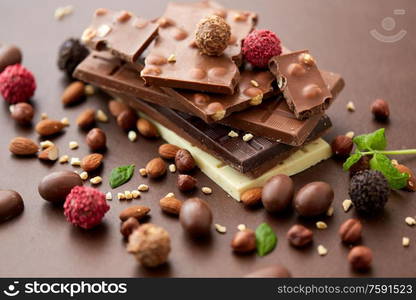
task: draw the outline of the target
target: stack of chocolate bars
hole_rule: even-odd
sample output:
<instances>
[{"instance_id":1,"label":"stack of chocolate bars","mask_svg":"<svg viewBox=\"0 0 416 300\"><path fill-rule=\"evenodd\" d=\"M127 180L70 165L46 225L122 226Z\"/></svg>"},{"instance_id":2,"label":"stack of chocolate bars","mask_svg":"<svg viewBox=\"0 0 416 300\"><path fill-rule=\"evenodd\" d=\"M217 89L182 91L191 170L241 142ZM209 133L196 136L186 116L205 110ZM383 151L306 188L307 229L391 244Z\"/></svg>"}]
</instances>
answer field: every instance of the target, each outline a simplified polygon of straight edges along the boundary
<instances>
[{"instance_id":1,"label":"stack of chocolate bars","mask_svg":"<svg viewBox=\"0 0 416 300\"><path fill-rule=\"evenodd\" d=\"M150 120L157 126L161 135L167 142L189 150L194 157L200 169L234 198L239 200L242 193L249 188L260 187L273 175L280 174L292 175L302 171L331 156L331 148L321 137L331 128L331 122L325 111L343 87L343 81L340 75L318 69L315 59L307 50L294 52L284 49L282 54L269 59L269 68L257 69L244 62L241 45L246 36L253 30L257 22L257 14L249 12L227 9L214 2L203 1L196 3L169 3L163 16L153 21L148 21L125 11L116 12L101 8L95 12L92 23L83 33L82 40L93 51L75 70L74 77L99 87L137 110L141 116ZM195 43L195 29L200 20L211 15L221 16L231 27L231 36L227 47L221 56L209 56L201 53Z\"/></svg>"}]
</instances>

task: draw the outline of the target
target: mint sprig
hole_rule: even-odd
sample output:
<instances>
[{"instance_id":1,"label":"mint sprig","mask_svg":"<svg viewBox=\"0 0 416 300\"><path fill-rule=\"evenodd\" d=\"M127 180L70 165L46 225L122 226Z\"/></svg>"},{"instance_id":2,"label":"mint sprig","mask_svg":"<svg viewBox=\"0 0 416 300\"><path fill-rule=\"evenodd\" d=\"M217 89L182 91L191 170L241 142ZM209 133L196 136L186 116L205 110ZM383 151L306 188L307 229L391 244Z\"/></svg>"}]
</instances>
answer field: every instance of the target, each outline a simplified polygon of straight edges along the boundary
<instances>
[{"instance_id":1,"label":"mint sprig","mask_svg":"<svg viewBox=\"0 0 416 300\"><path fill-rule=\"evenodd\" d=\"M134 172L134 165L127 165L123 166L120 166L113 169L110 176L109 185L110 183L111 188L115 188L129 181L132 176Z\"/></svg>"},{"instance_id":2,"label":"mint sprig","mask_svg":"<svg viewBox=\"0 0 416 300\"><path fill-rule=\"evenodd\" d=\"M271 252L275 247L277 243L277 237L273 231L273 230L268 224L264 223L261 223L257 228L255 232L256 238L256 242L257 254L260 256L264 256Z\"/></svg>"},{"instance_id":3,"label":"mint sprig","mask_svg":"<svg viewBox=\"0 0 416 300\"><path fill-rule=\"evenodd\" d=\"M356 146L356 151L347 159L343 165L343 169L346 171L350 169L350 167L360 160L363 156L368 155L372 156L370 163L370 167L371 169L380 171L386 178L391 189L400 189L405 187L409 178L408 173L402 173L394 167L391 161L387 156L388 155L416 154L416 149L394 150L384 150L387 146L387 140L385 134L385 129L381 128L372 133L356 136L353 141Z\"/></svg>"}]
</instances>

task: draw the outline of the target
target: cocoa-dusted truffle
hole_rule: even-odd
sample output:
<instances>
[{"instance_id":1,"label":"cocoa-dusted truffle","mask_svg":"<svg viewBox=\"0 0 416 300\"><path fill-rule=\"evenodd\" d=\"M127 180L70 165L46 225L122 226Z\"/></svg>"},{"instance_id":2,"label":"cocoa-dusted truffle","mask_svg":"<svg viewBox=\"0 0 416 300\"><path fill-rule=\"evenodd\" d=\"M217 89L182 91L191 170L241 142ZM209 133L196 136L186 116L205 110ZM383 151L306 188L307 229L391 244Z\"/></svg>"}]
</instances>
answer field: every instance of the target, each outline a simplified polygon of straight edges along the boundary
<instances>
[{"instance_id":1,"label":"cocoa-dusted truffle","mask_svg":"<svg viewBox=\"0 0 416 300\"><path fill-rule=\"evenodd\" d=\"M374 170L365 170L357 173L351 178L349 190L349 194L354 205L357 211L363 213L368 214L372 214L383 209L388 199L389 194L390 190L387 180L381 172Z\"/></svg>"},{"instance_id":2,"label":"cocoa-dusted truffle","mask_svg":"<svg viewBox=\"0 0 416 300\"><path fill-rule=\"evenodd\" d=\"M216 15L212 15L202 19L197 26L195 42L201 53L212 56L218 56L222 55L224 51L227 47L230 39L231 33L230 27L223 18Z\"/></svg>"},{"instance_id":3,"label":"cocoa-dusted truffle","mask_svg":"<svg viewBox=\"0 0 416 300\"><path fill-rule=\"evenodd\" d=\"M80 62L89 54L89 50L83 45L82 45L78 39L70 38L66 40L61 44L58 54L58 59L57 63L60 70L65 71L68 77L72 79L72 74L75 69Z\"/></svg>"}]
</instances>

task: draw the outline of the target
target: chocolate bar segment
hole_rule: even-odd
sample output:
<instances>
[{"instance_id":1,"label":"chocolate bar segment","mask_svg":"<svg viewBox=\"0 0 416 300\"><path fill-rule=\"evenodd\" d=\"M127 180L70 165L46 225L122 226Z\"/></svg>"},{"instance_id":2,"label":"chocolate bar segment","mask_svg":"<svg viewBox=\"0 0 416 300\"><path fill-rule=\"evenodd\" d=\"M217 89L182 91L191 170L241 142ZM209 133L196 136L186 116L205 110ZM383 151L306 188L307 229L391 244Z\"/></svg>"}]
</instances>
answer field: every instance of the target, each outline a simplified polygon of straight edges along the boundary
<instances>
[{"instance_id":1,"label":"chocolate bar segment","mask_svg":"<svg viewBox=\"0 0 416 300\"><path fill-rule=\"evenodd\" d=\"M298 146L302 145L320 119L321 115L315 115L305 120L298 120L285 101L281 93L276 99L271 99L260 105L241 112L237 112L222 120L220 122L226 125L236 128L277 141L294 146ZM343 89L344 82L340 75L335 73L322 71L322 75L325 87L332 92L334 98Z\"/></svg>"},{"instance_id":2,"label":"chocolate bar segment","mask_svg":"<svg viewBox=\"0 0 416 300\"><path fill-rule=\"evenodd\" d=\"M196 3L169 3L164 14L158 21L160 26L159 35L145 60L145 67L140 74L147 84L160 86L194 90L201 92L208 92L232 95L239 80L239 72L236 62L241 64L241 42L253 28L257 19L254 13L226 10L214 2L203 1ZM231 28L230 44L221 56L214 56L202 55L196 47L194 41L196 26L201 19L214 14L224 18Z\"/></svg>"},{"instance_id":3,"label":"chocolate bar segment","mask_svg":"<svg viewBox=\"0 0 416 300\"><path fill-rule=\"evenodd\" d=\"M92 23L83 33L81 38L84 43L93 50L99 51L108 50L114 55L126 61L133 62L138 58L157 35L158 31L158 24L150 22L142 18L136 17L132 13L125 11L112 11L102 8L100 8L95 11Z\"/></svg>"},{"instance_id":4,"label":"chocolate bar segment","mask_svg":"<svg viewBox=\"0 0 416 300\"><path fill-rule=\"evenodd\" d=\"M302 50L285 54L272 58L269 63L269 67L272 73L276 76L285 99L291 111L293 111L297 119L303 120L315 115L321 115L329 107L332 96L323 79L320 72L317 67L315 59L310 55L308 50Z\"/></svg>"},{"instance_id":5,"label":"chocolate bar segment","mask_svg":"<svg viewBox=\"0 0 416 300\"><path fill-rule=\"evenodd\" d=\"M196 117L143 101L139 99L118 93L110 92L110 94L119 98L132 107L146 114L164 126L170 129L194 145L216 157L240 172L250 177L254 178L258 177L284 160L300 148L271 141L262 137L256 136L248 142L242 141L243 132L236 130L240 137L230 137L229 134L232 128L216 123L214 124L208 124ZM305 144L309 143L325 134L332 124L328 116L323 116L320 120Z\"/></svg>"}]
</instances>

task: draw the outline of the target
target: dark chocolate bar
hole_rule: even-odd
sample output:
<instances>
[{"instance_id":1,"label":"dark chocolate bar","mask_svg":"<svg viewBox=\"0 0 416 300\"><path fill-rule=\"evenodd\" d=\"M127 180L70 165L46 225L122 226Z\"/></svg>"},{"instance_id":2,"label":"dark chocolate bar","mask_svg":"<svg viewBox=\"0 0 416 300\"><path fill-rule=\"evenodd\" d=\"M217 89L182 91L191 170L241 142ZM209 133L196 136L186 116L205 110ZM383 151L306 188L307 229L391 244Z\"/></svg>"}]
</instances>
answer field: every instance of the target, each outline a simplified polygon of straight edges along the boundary
<instances>
[{"instance_id":1,"label":"dark chocolate bar","mask_svg":"<svg viewBox=\"0 0 416 300\"><path fill-rule=\"evenodd\" d=\"M136 98L119 93L109 92L114 96L119 98L132 107L146 114L188 141L192 144L211 154L242 173L250 177L254 178L258 177L284 160L300 148L272 141L262 137L256 136L248 142L242 141L243 132L231 128L217 123L212 124L208 124L196 117L164 107L149 103ZM329 117L325 115L321 117L318 123L305 143L306 144L324 135L332 125ZM228 135L231 129L239 133L240 137L234 138Z\"/></svg>"},{"instance_id":2,"label":"dark chocolate bar","mask_svg":"<svg viewBox=\"0 0 416 300\"><path fill-rule=\"evenodd\" d=\"M142 18L136 17L132 13L125 11L112 11L102 8L100 8L95 11L92 23L83 33L81 38L84 43L93 50L99 51L104 50L108 50L114 55L126 61L135 62L141 54L154 39L157 35L158 31L158 24L150 22Z\"/></svg>"},{"instance_id":3,"label":"dark chocolate bar","mask_svg":"<svg viewBox=\"0 0 416 300\"><path fill-rule=\"evenodd\" d=\"M320 72L317 67L315 59L310 55L308 50L302 50L274 57L270 60L269 65L270 70L276 77L279 83L279 87L283 93L285 99L291 111L293 111L297 119L304 120L315 115L322 115L330 105L332 96L323 79Z\"/></svg>"},{"instance_id":4,"label":"dark chocolate bar","mask_svg":"<svg viewBox=\"0 0 416 300\"><path fill-rule=\"evenodd\" d=\"M239 71L236 64L241 63L241 42L254 27L257 20L257 14L225 9L214 2L203 1L195 3L169 3L164 14L158 21L160 26L159 35L145 60L145 67L140 74L147 84L160 86L194 90L201 92L206 92L226 94L233 94L239 79ZM201 19L210 15L218 15L224 18L231 28L230 44L221 56L214 56L202 55L196 47L194 41L196 26Z\"/></svg>"}]
</instances>

